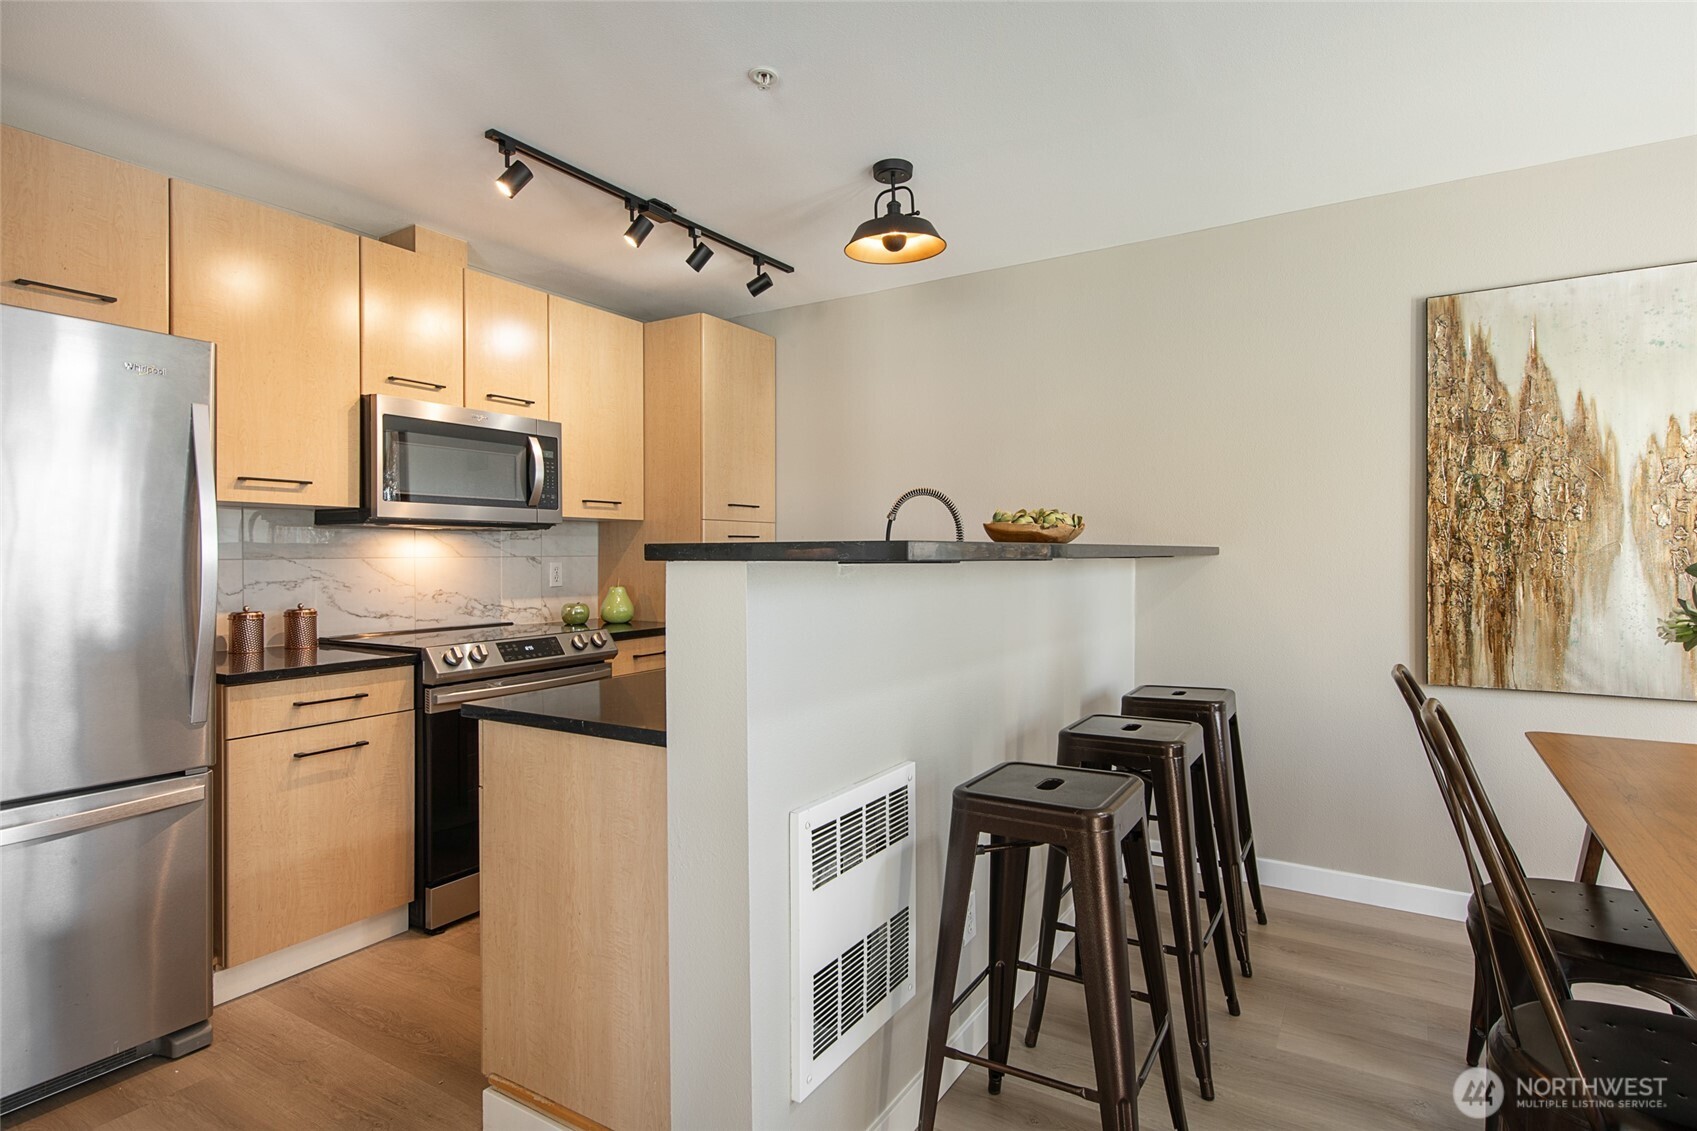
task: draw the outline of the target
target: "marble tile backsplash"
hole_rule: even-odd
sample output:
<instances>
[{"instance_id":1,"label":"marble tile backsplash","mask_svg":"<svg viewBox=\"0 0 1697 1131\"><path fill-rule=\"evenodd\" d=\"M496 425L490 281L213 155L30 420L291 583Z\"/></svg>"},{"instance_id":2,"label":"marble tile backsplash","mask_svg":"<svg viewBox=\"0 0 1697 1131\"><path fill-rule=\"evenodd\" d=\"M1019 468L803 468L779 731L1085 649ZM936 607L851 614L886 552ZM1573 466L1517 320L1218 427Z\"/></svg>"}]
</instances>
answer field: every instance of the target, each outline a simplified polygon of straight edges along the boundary
<instances>
[{"instance_id":1,"label":"marble tile backsplash","mask_svg":"<svg viewBox=\"0 0 1697 1131\"><path fill-rule=\"evenodd\" d=\"M558 622L562 606L579 600L598 607L598 530L592 522L565 522L543 531L425 531L312 525L310 510L219 507L219 648L226 644L228 623L223 615L246 606L266 613L266 644L281 645L284 610L302 603L317 609L320 636L491 620L537 623ZM555 563L562 567L562 585L547 586L548 568Z\"/></svg>"}]
</instances>

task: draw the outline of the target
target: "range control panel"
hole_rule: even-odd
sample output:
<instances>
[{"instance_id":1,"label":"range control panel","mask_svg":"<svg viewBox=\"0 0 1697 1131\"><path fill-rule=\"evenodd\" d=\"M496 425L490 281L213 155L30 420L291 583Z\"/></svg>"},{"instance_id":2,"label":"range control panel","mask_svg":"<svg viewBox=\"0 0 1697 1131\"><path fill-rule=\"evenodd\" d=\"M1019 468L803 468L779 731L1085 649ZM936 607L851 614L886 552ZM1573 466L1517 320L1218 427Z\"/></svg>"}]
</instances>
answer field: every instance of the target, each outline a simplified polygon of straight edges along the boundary
<instances>
[{"instance_id":1,"label":"range control panel","mask_svg":"<svg viewBox=\"0 0 1697 1131\"><path fill-rule=\"evenodd\" d=\"M468 640L460 643L437 645L424 650L424 675L426 684L438 684L485 678L501 674L574 666L580 664L607 662L617 653L617 646L610 635L599 630L584 629L486 641Z\"/></svg>"}]
</instances>

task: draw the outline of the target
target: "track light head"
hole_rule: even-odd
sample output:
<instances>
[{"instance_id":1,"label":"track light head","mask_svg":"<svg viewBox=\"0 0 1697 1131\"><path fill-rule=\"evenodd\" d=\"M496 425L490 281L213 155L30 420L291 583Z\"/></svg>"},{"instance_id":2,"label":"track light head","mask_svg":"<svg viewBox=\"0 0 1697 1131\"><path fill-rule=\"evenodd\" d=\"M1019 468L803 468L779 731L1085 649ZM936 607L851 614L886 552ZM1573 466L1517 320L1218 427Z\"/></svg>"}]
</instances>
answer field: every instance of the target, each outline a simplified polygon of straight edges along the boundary
<instances>
[{"instance_id":1,"label":"track light head","mask_svg":"<svg viewBox=\"0 0 1697 1131\"><path fill-rule=\"evenodd\" d=\"M509 198L515 197L533 178L534 174L523 161L514 161L510 152L503 154L506 158L506 166L504 171L496 180L497 191Z\"/></svg>"},{"instance_id":2,"label":"track light head","mask_svg":"<svg viewBox=\"0 0 1697 1131\"><path fill-rule=\"evenodd\" d=\"M764 270L764 262L757 258L753 262L758 274L745 285L751 296L758 296L772 287L773 281L769 274Z\"/></svg>"},{"instance_id":3,"label":"track light head","mask_svg":"<svg viewBox=\"0 0 1697 1131\"><path fill-rule=\"evenodd\" d=\"M712 257L714 253L712 248L701 241L699 230L692 229L690 234L694 243L693 249L686 258L687 265L693 270L699 273Z\"/></svg>"},{"instance_id":4,"label":"track light head","mask_svg":"<svg viewBox=\"0 0 1697 1131\"><path fill-rule=\"evenodd\" d=\"M631 212L632 222L624 235L625 240L632 248L639 248L654 228L654 223L647 215L634 208Z\"/></svg>"}]
</instances>

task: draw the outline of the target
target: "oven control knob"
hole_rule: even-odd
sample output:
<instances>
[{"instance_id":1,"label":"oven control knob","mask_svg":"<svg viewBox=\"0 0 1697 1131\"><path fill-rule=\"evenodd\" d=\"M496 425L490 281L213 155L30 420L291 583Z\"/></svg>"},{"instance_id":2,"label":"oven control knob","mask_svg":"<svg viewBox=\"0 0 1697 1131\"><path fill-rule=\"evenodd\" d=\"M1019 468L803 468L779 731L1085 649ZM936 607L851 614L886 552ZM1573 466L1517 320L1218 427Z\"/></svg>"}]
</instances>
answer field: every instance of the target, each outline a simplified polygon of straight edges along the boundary
<instances>
[{"instance_id":1,"label":"oven control knob","mask_svg":"<svg viewBox=\"0 0 1697 1131\"><path fill-rule=\"evenodd\" d=\"M573 633L571 640L571 645L574 650L581 651L585 649L588 643L588 638L581 634Z\"/></svg>"},{"instance_id":2,"label":"oven control knob","mask_svg":"<svg viewBox=\"0 0 1697 1131\"><path fill-rule=\"evenodd\" d=\"M485 662L488 658L488 654L486 648L480 643L472 646L468 654L471 662L475 664L480 664Z\"/></svg>"},{"instance_id":3,"label":"oven control knob","mask_svg":"<svg viewBox=\"0 0 1697 1131\"><path fill-rule=\"evenodd\" d=\"M464 651L458 646L454 646L443 653L441 658L444 663L451 667L455 667L459 665L464 658Z\"/></svg>"},{"instance_id":4,"label":"oven control knob","mask_svg":"<svg viewBox=\"0 0 1697 1131\"><path fill-rule=\"evenodd\" d=\"M591 643L598 648L603 647L607 644L607 636L601 632L597 631L591 637Z\"/></svg>"}]
</instances>

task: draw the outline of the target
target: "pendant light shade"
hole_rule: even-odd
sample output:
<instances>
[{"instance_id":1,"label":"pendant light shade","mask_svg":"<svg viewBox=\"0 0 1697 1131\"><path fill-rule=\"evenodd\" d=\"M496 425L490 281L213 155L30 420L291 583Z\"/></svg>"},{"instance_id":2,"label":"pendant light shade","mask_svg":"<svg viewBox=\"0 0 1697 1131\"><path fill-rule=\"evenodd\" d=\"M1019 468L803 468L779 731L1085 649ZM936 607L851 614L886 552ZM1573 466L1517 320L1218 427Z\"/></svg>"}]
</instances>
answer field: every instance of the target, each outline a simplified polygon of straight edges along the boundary
<instances>
[{"instance_id":1,"label":"pendant light shade","mask_svg":"<svg viewBox=\"0 0 1697 1131\"><path fill-rule=\"evenodd\" d=\"M844 250L847 256L861 262L880 264L897 264L921 261L939 255L948 246L930 221L921 217L914 205L912 190L897 187L912 177L912 163L902 159L885 159L874 165L873 176L889 187L879 193L874 205L874 210L887 193L889 198L884 214L875 216L859 225ZM905 191L909 194L909 212L902 213L898 192Z\"/></svg>"}]
</instances>

